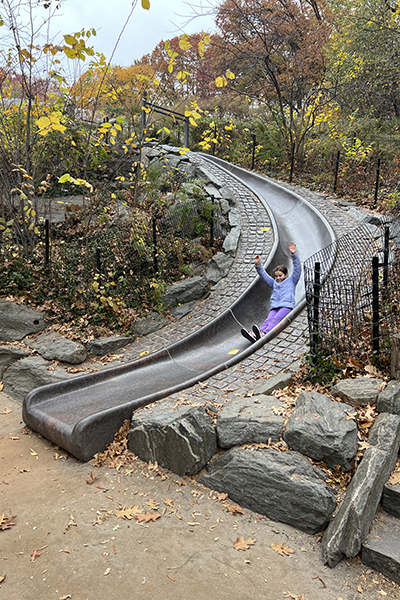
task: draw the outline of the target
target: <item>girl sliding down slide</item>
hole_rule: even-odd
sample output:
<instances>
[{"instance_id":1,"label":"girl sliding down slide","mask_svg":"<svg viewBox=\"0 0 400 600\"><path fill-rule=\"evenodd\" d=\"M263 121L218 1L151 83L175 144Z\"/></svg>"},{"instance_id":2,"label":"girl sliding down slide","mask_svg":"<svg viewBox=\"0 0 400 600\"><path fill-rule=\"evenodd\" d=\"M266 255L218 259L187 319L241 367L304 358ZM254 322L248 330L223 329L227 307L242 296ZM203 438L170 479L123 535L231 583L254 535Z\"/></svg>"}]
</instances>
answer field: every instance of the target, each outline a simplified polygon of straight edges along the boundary
<instances>
[{"instance_id":1,"label":"girl sliding down slide","mask_svg":"<svg viewBox=\"0 0 400 600\"><path fill-rule=\"evenodd\" d=\"M242 329L241 332L244 337L252 343L259 339L279 323L295 306L295 289L301 274L301 266L295 243L291 242L289 248L293 263L293 272L289 277L286 265L277 265L274 270L274 277L268 275L261 264L261 259L260 255L255 255L255 266L258 273L262 280L272 289L272 293L270 301L270 311L267 318L261 326L253 325L252 332Z\"/></svg>"}]
</instances>

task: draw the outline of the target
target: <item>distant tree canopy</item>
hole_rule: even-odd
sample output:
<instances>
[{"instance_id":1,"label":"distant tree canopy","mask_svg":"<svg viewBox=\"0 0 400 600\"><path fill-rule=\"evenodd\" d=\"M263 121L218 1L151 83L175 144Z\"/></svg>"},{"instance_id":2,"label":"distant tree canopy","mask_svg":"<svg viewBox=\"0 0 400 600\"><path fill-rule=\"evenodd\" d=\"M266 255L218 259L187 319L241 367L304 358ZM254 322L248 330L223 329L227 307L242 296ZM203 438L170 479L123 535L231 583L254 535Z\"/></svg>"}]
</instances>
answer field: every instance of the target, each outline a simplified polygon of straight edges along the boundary
<instances>
[{"instance_id":1,"label":"distant tree canopy","mask_svg":"<svg viewBox=\"0 0 400 600\"><path fill-rule=\"evenodd\" d=\"M334 7L335 18L332 38L327 49L330 61L330 70L327 76L337 89L337 96L342 110L348 113L358 110L360 114L381 119L386 119L400 116L400 6L397 2L392 4L387 0L344 0Z\"/></svg>"}]
</instances>

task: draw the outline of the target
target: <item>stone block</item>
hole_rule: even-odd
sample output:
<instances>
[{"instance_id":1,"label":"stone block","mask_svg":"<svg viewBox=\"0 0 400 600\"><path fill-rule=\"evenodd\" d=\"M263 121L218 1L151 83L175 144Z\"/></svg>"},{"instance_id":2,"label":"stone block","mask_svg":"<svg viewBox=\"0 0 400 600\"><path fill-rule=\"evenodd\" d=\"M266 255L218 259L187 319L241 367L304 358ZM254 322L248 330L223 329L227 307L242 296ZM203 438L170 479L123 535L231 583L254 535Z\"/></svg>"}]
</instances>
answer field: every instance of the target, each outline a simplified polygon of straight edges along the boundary
<instances>
[{"instance_id":1,"label":"stone block","mask_svg":"<svg viewBox=\"0 0 400 600\"><path fill-rule=\"evenodd\" d=\"M335 402L323 394L304 391L297 397L295 409L288 420L283 437L287 444L295 450L315 460L321 460L334 469L338 464L349 471L351 467L350 461L356 454L358 447L358 432L356 422L349 417L355 412L351 406L340 402Z\"/></svg>"},{"instance_id":2,"label":"stone block","mask_svg":"<svg viewBox=\"0 0 400 600\"><path fill-rule=\"evenodd\" d=\"M273 520L287 523L309 534L313 534L324 529L336 507L336 499L332 489L326 485L323 471L312 466L307 458L293 451L279 453L272 449L253 449L232 448L209 464L206 472L200 475L198 482L217 491L227 493L232 500L242 506L264 515Z\"/></svg>"},{"instance_id":3,"label":"stone block","mask_svg":"<svg viewBox=\"0 0 400 600\"><path fill-rule=\"evenodd\" d=\"M338 382L331 390L332 395L340 398L349 404L353 406L359 405L363 406L377 401L378 395L381 394L383 381L377 378L361 377L362 378L350 379L344 379Z\"/></svg>"},{"instance_id":4,"label":"stone block","mask_svg":"<svg viewBox=\"0 0 400 600\"><path fill-rule=\"evenodd\" d=\"M377 411L380 413L386 412L394 414L400 415L400 381L390 381L387 385L385 389L378 395L377 402Z\"/></svg>"},{"instance_id":5,"label":"stone block","mask_svg":"<svg viewBox=\"0 0 400 600\"><path fill-rule=\"evenodd\" d=\"M394 517L383 512L379 511L376 516L370 532L362 545L362 549L361 558L363 563L381 573L385 576L400 584L400 521Z\"/></svg>"},{"instance_id":6,"label":"stone block","mask_svg":"<svg viewBox=\"0 0 400 600\"><path fill-rule=\"evenodd\" d=\"M262 381L254 388L253 393L255 395L270 395L274 390L278 389L282 389L286 387L291 383L292 379L292 373L283 371L267 379Z\"/></svg>"},{"instance_id":7,"label":"stone block","mask_svg":"<svg viewBox=\"0 0 400 600\"><path fill-rule=\"evenodd\" d=\"M368 442L372 445L365 452L362 460L347 489L345 498L333 520L324 535L322 542L322 554L325 564L331 567L335 566L343 557L354 557L360 552L362 543L365 539L381 499L383 487L396 463L400 444L400 416L381 413L371 429Z\"/></svg>"},{"instance_id":8,"label":"stone block","mask_svg":"<svg viewBox=\"0 0 400 600\"><path fill-rule=\"evenodd\" d=\"M77 375L68 373L60 367L53 367L46 360L39 356L31 356L18 361L14 363L5 371L3 379L4 386L3 391L15 400L22 403L27 393L35 388L74 377Z\"/></svg>"},{"instance_id":9,"label":"stone block","mask_svg":"<svg viewBox=\"0 0 400 600\"><path fill-rule=\"evenodd\" d=\"M40 335L33 340L26 340L26 345L35 350L44 358L48 360L56 360L72 364L80 364L86 360L87 356L87 349L81 344L65 338L56 332L52 331Z\"/></svg>"},{"instance_id":10,"label":"stone block","mask_svg":"<svg viewBox=\"0 0 400 600\"><path fill-rule=\"evenodd\" d=\"M21 340L28 335L42 331L47 327L42 314L23 305L0 299L0 340L12 342Z\"/></svg>"},{"instance_id":11,"label":"stone block","mask_svg":"<svg viewBox=\"0 0 400 600\"><path fill-rule=\"evenodd\" d=\"M260 397L240 398L236 398L229 400L225 403L218 416L217 427L218 442L220 447L225 448L250 443L268 443L269 439L275 441L280 438L284 421L283 417L275 414L280 405L279 399L271 396L258 396Z\"/></svg>"},{"instance_id":12,"label":"stone block","mask_svg":"<svg viewBox=\"0 0 400 600\"><path fill-rule=\"evenodd\" d=\"M145 461L157 461L159 465L181 475L193 475L199 472L217 451L217 439L212 419L207 413L205 408L200 406L177 405L172 401L166 401L158 404L155 408L140 409L133 414L128 439L128 446L131 451Z\"/></svg>"}]
</instances>

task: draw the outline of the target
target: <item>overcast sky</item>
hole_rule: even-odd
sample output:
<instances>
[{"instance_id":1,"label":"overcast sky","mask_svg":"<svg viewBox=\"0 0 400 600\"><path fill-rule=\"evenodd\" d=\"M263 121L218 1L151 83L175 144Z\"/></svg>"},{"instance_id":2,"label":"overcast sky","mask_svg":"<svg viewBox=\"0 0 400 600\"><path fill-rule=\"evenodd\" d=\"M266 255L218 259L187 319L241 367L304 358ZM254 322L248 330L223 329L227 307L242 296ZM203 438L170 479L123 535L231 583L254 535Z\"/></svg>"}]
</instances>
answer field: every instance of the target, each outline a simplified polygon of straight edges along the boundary
<instances>
[{"instance_id":1,"label":"overcast sky","mask_svg":"<svg viewBox=\"0 0 400 600\"><path fill-rule=\"evenodd\" d=\"M194 13L194 7L202 5L206 9L214 4L214 0L150 0L150 10L144 10L139 0L123 33L111 63L127 67L144 54L151 52L159 41L168 39L182 33L192 33L205 30L209 32L213 30L213 20L211 16L197 18L185 26L188 19ZM91 38L95 51L103 52L109 60L132 7L132 0L62 0L60 9L55 12L58 16L52 23L53 32L72 33L79 31L83 28L96 28L97 34L96 38Z\"/></svg>"}]
</instances>

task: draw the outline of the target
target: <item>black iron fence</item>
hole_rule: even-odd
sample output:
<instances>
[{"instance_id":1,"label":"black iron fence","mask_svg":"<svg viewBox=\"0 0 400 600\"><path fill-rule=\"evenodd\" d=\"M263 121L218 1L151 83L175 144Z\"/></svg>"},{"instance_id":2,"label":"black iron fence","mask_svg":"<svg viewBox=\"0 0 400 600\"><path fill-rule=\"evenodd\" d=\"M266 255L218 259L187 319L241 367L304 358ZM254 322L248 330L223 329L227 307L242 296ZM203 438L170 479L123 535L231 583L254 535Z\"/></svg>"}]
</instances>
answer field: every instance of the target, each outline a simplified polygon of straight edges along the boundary
<instances>
[{"instance_id":1,"label":"black iron fence","mask_svg":"<svg viewBox=\"0 0 400 600\"><path fill-rule=\"evenodd\" d=\"M392 335L400 331L400 281L399 277L400 263L400 221L397 214L386 217L380 225L362 224L350 233L335 241L305 261L304 271L311 357L315 359L336 356L365 363L374 358L378 359L390 352Z\"/></svg>"},{"instance_id":2,"label":"black iron fence","mask_svg":"<svg viewBox=\"0 0 400 600\"><path fill-rule=\"evenodd\" d=\"M180 202L153 215L139 211L136 218L133 212L129 220L116 224L109 222L106 226L85 232L80 229L75 234L71 234L71 228L64 224L54 225L45 222L42 243L37 247L51 284L58 297L75 298L86 306L91 296L95 297L101 286L103 298L123 298L126 306L137 306L145 297L144 290L154 285L156 281L172 282L184 275L190 275L193 266L208 259L213 248L218 248L226 234L226 218L212 205L207 204L205 209L193 201Z\"/></svg>"}]
</instances>

